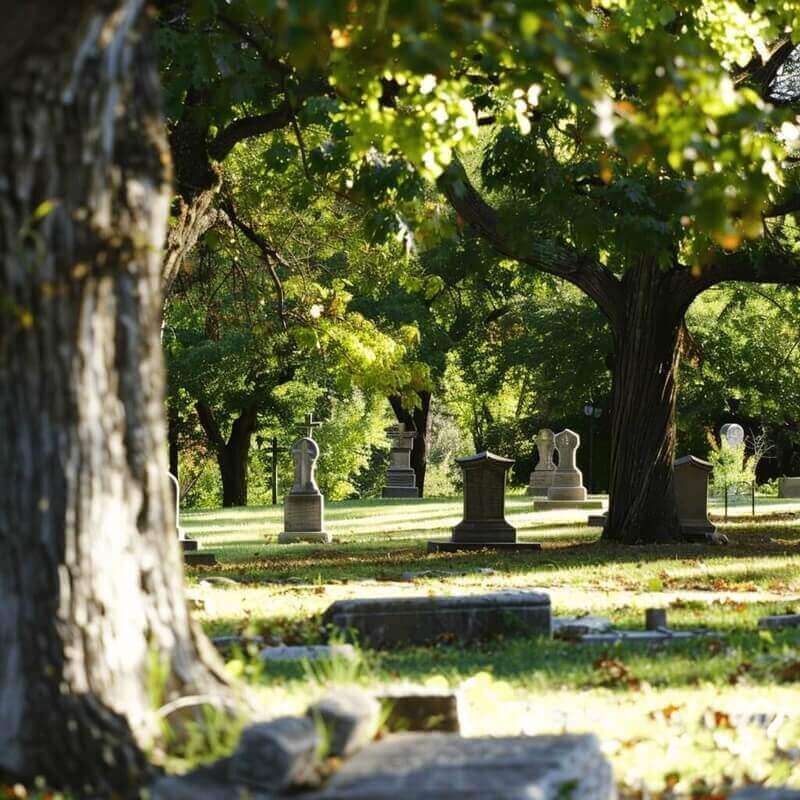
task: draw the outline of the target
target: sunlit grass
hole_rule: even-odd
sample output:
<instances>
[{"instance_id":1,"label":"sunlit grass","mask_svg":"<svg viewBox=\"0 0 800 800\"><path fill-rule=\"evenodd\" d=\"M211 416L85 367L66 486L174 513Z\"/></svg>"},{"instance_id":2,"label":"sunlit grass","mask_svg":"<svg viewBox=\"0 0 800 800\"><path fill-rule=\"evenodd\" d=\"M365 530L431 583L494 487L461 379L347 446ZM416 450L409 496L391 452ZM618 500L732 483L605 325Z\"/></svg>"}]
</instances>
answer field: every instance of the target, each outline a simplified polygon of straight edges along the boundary
<instances>
[{"instance_id":1,"label":"sunlit grass","mask_svg":"<svg viewBox=\"0 0 800 800\"><path fill-rule=\"evenodd\" d=\"M334 545L276 545L283 518L281 507L185 513L183 525L220 559L219 567L189 571L189 579L207 604L200 617L209 633L249 632L287 643L325 641L319 617L334 600L359 597L468 594L511 589L543 589L550 594L556 615L602 614L619 627L642 628L644 608L666 605L673 628L710 630L714 635L656 648L630 645L590 646L541 639L503 638L467 647L443 645L397 649L391 652L366 651L359 682L375 687L400 681L462 688L467 735L593 730L601 737L623 785L661 792L668 784L685 793L701 779L718 790L749 777L800 784L800 771L780 755L788 747L800 746L800 710L795 718L796 681L800 676L800 631L758 632L757 621L762 615L793 610L800 590L800 504L759 497L758 512L765 520L749 520L749 508L734 507L734 518L721 528L732 540L726 548L694 545L631 548L597 544L599 530L585 526L587 511L533 512L530 499L515 495L507 498L507 517L523 540L542 541L543 551L535 554L469 553L428 555L426 541L446 537L461 517L461 500L376 500L329 504L325 515ZM300 664L271 665L260 673L256 689L274 714L302 711L311 697L322 691ZM197 584L211 574L235 578L236 586ZM749 719L756 713L772 715L767 722Z\"/></svg>"}]
</instances>

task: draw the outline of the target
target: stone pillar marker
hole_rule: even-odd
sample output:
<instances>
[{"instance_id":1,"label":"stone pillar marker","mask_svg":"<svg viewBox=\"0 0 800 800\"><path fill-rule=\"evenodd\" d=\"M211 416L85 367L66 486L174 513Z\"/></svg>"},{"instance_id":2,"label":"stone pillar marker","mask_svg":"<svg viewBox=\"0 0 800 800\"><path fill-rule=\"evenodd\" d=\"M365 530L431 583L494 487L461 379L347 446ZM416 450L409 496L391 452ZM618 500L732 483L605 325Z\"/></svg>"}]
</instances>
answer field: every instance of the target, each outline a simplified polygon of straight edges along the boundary
<instances>
[{"instance_id":1,"label":"stone pillar marker","mask_svg":"<svg viewBox=\"0 0 800 800\"><path fill-rule=\"evenodd\" d=\"M576 463L576 454L581 442L579 434L569 429L565 429L554 437L555 447L559 456L559 463L553 475L552 483L548 490L546 499L536 500L534 504L534 510L545 510L579 508L603 508L603 500L593 499L588 499L586 489L583 485L583 475Z\"/></svg>"},{"instance_id":2,"label":"stone pillar marker","mask_svg":"<svg viewBox=\"0 0 800 800\"><path fill-rule=\"evenodd\" d=\"M541 550L540 543L517 543L516 530L505 519L505 496L506 474L515 461L485 451L476 455L456 459L463 472L464 484L464 519L453 530L451 541L428 543L428 552L450 551L472 549L516 549Z\"/></svg>"},{"instance_id":3,"label":"stone pillar marker","mask_svg":"<svg viewBox=\"0 0 800 800\"><path fill-rule=\"evenodd\" d=\"M548 490L552 485L556 467L553 458L555 449L554 432L547 427L539 431L534 441L539 455L539 459L537 464L530 476L530 483L525 493L529 496L547 496Z\"/></svg>"},{"instance_id":4,"label":"stone pillar marker","mask_svg":"<svg viewBox=\"0 0 800 800\"><path fill-rule=\"evenodd\" d=\"M391 440L390 463L386 475L386 483L382 493L382 498L419 498L419 491L416 485L416 475L410 464L411 453L417 433L406 429L402 423L387 430L387 434Z\"/></svg>"},{"instance_id":5,"label":"stone pillar marker","mask_svg":"<svg viewBox=\"0 0 800 800\"><path fill-rule=\"evenodd\" d=\"M316 483L314 474L320 450L316 442L307 436L296 441L292 448L295 470L295 478L294 483L284 502L284 531L279 533L278 543L308 542L331 543L331 535L324 530L324 498Z\"/></svg>"}]
</instances>

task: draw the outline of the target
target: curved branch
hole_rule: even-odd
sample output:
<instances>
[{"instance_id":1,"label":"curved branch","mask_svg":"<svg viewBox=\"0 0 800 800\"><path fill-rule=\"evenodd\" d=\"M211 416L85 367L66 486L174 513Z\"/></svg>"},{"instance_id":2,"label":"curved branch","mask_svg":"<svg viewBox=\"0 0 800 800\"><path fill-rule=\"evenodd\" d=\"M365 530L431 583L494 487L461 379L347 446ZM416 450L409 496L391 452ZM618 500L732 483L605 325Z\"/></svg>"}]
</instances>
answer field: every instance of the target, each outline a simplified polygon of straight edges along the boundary
<instances>
[{"instance_id":1,"label":"curved branch","mask_svg":"<svg viewBox=\"0 0 800 800\"><path fill-rule=\"evenodd\" d=\"M470 181L461 163L454 160L438 180L438 186L460 218L470 226L500 254L529 265L540 271L565 279L582 290L595 301L612 324L616 325L622 312L622 286L620 281L601 264L584 257L575 250L554 240L538 238L531 235L521 242L512 241L502 227L498 212L486 202Z\"/></svg>"}]
</instances>

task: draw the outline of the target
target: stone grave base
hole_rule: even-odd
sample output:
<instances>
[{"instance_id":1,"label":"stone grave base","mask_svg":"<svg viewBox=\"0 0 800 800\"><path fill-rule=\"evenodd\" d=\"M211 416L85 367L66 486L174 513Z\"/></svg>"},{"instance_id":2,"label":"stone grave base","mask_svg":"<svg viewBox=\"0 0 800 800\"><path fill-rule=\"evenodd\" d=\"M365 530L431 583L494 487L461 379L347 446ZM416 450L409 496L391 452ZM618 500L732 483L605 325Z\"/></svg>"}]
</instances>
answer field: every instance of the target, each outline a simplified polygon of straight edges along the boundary
<instances>
[{"instance_id":1,"label":"stone grave base","mask_svg":"<svg viewBox=\"0 0 800 800\"><path fill-rule=\"evenodd\" d=\"M328 544L332 542L332 537L330 533L326 531L282 531L278 537L278 543L282 544L297 543L319 543Z\"/></svg>"},{"instance_id":2,"label":"stone grave base","mask_svg":"<svg viewBox=\"0 0 800 800\"><path fill-rule=\"evenodd\" d=\"M590 527L605 527L607 520L607 514L599 515L596 514L588 516L587 525Z\"/></svg>"},{"instance_id":3,"label":"stone grave base","mask_svg":"<svg viewBox=\"0 0 800 800\"><path fill-rule=\"evenodd\" d=\"M582 800L614 800L616 793L611 767L602 752L596 737L590 734L463 738L455 734L439 733L399 733L369 746L346 763L321 793L309 796L315 800L396 800L401 797L419 800L505 800L572 798Z\"/></svg>"},{"instance_id":4,"label":"stone grave base","mask_svg":"<svg viewBox=\"0 0 800 800\"><path fill-rule=\"evenodd\" d=\"M198 541L187 536L186 536L179 539L184 553L191 552L195 552L199 550L200 546Z\"/></svg>"},{"instance_id":5,"label":"stone grave base","mask_svg":"<svg viewBox=\"0 0 800 800\"><path fill-rule=\"evenodd\" d=\"M604 504L602 500L595 500L591 499L583 500L555 500L547 498L547 499L538 500L534 501L533 511L541 511L565 509L602 509Z\"/></svg>"},{"instance_id":6,"label":"stone grave base","mask_svg":"<svg viewBox=\"0 0 800 800\"><path fill-rule=\"evenodd\" d=\"M427 546L428 553L486 550L517 552L537 552L542 550L542 544L534 542L483 542L471 541L463 542L447 540L445 541L428 541Z\"/></svg>"},{"instance_id":7,"label":"stone grave base","mask_svg":"<svg viewBox=\"0 0 800 800\"><path fill-rule=\"evenodd\" d=\"M215 554L208 552L184 552L184 563L191 566L216 566L218 562Z\"/></svg>"},{"instance_id":8,"label":"stone grave base","mask_svg":"<svg viewBox=\"0 0 800 800\"><path fill-rule=\"evenodd\" d=\"M337 601L328 608L323 617L323 624L331 624L343 630L353 629L358 632L362 643L377 648L413 644L428 644L440 641L472 641L498 634L538 635L551 636L551 609L549 595L540 592L524 591L507 591L481 595L466 596L358 599Z\"/></svg>"},{"instance_id":9,"label":"stone grave base","mask_svg":"<svg viewBox=\"0 0 800 800\"><path fill-rule=\"evenodd\" d=\"M526 489L526 496L533 497L546 497L549 490L545 487L532 487L529 485Z\"/></svg>"},{"instance_id":10,"label":"stone grave base","mask_svg":"<svg viewBox=\"0 0 800 800\"><path fill-rule=\"evenodd\" d=\"M381 498L419 498L419 492L418 488L414 487L388 486L383 488Z\"/></svg>"}]
</instances>

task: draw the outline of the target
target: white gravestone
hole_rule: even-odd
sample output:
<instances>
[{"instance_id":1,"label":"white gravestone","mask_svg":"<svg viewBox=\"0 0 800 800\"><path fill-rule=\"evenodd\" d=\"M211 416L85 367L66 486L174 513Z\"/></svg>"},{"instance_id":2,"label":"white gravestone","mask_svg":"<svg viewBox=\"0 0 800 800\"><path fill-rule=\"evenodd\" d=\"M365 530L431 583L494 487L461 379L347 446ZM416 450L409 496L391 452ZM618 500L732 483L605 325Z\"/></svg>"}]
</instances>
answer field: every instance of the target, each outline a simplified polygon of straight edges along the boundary
<instances>
[{"instance_id":1,"label":"white gravestone","mask_svg":"<svg viewBox=\"0 0 800 800\"><path fill-rule=\"evenodd\" d=\"M295 478L294 483L284 502L284 530L278 537L278 543L307 542L316 542L329 543L332 537L324 529L324 498L319 489L315 480L315 469L319 454L319 447L313 439L305 437L296 441L292 448L295 470Z\"/></svg>"},{"instance_id":2,"label":"white gravestone","mask_svg":"<svg viewBox=\"0 0 800 800\"><path fill-rule=\"evenodd\" d=\"M735 450L743 446L745 435L744 430L741 425L734 423L730 423L722 426L720 431L721 439L723 445Z\"/></svg>"},{"instance_id":3,"label":"white gravestone","mask_svg":"<svg viewBox=\"0 0 800 800\"><path fill-rule=\"evenodd\" d=\"M539 460L533 472L531 472L529 484L526 492L527 496L547 496L548 490L552 486L556 468L553 458L555 448L554 433L551 429L545 428L539 431L534 441L539 455Z\"/></svg>"},{"instance_id":4,"label":"white gravestone","mask_svg":"<svg viewBox=\"0 0 800 800\"><path fill-rule=\"evenodd\" d=\"M576 453L580 443L580 436L574 431L566 429L555 436L555 444L559 457L559 463L553 477L553 482L547 493L548 500L563 501L587 501L587 492L582 481L582 472L576 467Z\"/></svg>"},{"instance_id":5,"label":"white gravestone","mask_svg":"<svg viewBox=\"0 0 800 800\"><path fill-rule=\"evenodd\" d=\"M184 552L193 552L199 549L199 543L194 539L188 536L184 528L180 527L180 487L177 477L169 471L168 474L174 498L176 532L180 543Z\"/></svg>"}]
</instances>

